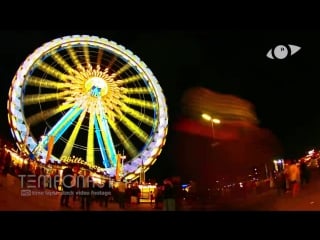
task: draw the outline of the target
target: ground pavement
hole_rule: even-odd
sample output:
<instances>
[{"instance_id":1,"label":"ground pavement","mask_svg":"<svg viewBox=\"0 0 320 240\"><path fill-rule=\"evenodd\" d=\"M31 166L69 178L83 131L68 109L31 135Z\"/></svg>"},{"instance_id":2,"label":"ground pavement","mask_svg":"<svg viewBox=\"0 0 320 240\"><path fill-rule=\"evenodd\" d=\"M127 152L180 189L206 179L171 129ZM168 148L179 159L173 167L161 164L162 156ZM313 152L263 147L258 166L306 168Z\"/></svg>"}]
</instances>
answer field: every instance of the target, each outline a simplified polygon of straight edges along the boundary
<instances>
[{"instance_id":1,"label":"ground pavement","mask_svg":"<svg viewBox=\"0 0 320 240\"><path fill-rule=\"evenodd\" d=\"M274 189L251 198L244 200L240 200L231 204L230 209L233 210L238 210L261 211L320 211L320 169L316 169L312 171L311 179L310 183L302 187L297 195L293 197L291 192L284 193L280 194Z\"/></svg>"}]
</instances>

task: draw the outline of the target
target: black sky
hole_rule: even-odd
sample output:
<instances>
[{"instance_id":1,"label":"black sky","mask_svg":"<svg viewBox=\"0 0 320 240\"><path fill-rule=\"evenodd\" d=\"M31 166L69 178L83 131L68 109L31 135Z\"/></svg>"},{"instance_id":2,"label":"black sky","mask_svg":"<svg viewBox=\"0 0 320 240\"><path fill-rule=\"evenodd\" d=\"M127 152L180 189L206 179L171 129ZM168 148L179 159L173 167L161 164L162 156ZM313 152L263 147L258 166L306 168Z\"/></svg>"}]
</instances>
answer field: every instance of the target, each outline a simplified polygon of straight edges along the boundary
<instances>
[{"instance_id":1,"label":"black sky","mask_svg":"<svg viewBox=\"0 0 320 240\"><path fill-rule=\"evenodd\" d=\"M202 86L221 93L233 94L250 101L255 105L257 114L260 121L260 126L270 129L279 139L284 147L286 157L299 157L311 148L320 146L320 113L319 109L320 97L318 83L320 79L320 31L288 31L220 30L207 30L179 31L181 30L159 31L111 30L33 31L0 31L0 72L1 90L0 113L1 135L9 136L6 109L8 92L13 76L27 56L44 43L59 37L75 34L83 34L94 35L112 40L128 48L145 62L155 75L163 89L169 107L170 123L174 120L179 110L179 101L185 89L195 86ZM267 51L281 44L293 44L302 48L297 53L282 60L272 60L266 57Z\"/></svg>"}]
</instances>

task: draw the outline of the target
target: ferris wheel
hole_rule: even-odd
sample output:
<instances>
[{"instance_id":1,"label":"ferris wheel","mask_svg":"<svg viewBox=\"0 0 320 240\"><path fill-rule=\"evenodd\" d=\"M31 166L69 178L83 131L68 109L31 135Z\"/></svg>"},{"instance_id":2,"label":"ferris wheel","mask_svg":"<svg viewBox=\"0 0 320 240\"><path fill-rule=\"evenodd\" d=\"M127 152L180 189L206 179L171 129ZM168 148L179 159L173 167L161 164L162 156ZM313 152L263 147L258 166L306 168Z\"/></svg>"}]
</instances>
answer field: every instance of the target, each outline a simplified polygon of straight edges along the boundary
<instances>
[{"instance_id":1,"label":"ferris wheel","mask_svg":"<svg viewBox=\"0 0 320 240\"><path fill-rule=\"evenodd\" d=\"M115 175L119 153L126 157L122 166L123 176L128 179L136 179L142 171L148 170L160 154L167 135L168 117L166 101L162 90L156 78L146 64L130 51L114 42L100 37L84 35L73 35L55 39L46 43L29 55L19 68L14 77L9 91L8 108L8 118L12 134L16 141L19 148L27 154L31 154L44 159L48 156L50 148L50 160L60 162L76 157L91 167L104 169L111 177Z\"/></svg>"}]
</instances>

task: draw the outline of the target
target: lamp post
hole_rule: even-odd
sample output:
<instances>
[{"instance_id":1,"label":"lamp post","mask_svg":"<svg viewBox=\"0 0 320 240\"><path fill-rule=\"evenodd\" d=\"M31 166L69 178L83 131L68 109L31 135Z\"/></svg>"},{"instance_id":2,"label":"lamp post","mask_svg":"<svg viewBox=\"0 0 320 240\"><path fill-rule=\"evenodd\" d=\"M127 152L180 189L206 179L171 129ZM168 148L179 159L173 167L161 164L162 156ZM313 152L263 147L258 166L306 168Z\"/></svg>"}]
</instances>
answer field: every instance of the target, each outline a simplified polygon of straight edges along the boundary
<instances>
[{"instance_id":1,"label":"lamp post","mask_svg":"<svg viewBox=\"0 0 320 240\"><path fill-rule=\"evenodd\" d=\"M201 117L207 121L210 121L211 123L212 135L213 141L214 141L215 137L215 133L214 126L215 123L217 125L221 123L220 119L214 118L213 118L209 115L205 113L204 113L200 116L203 116ZM211 145L213 146L213 147L217 145L218 144L219 144L218 142L214 142Z\"/></svg>"},{"instance_id":2,"label":"lamp post","mask_svg":"<svg viewBox=\"0 0 320 240\"><path fill-rule=\"evenodd\" d=\"M124 155L124 152L122 156L121 154L121 178L124 177L125 173L124 175L124 165L123 165L125 158L126 160L126 155Z\"/></svg>"},{"instance_id":3,"label":"lamp post","mask_svg":"<svg viewBox=\"0 0 320 240\"><path fill-rule=\"evenodd\" d=\"M145 184L145 172L143 159L141 160L141 164L140 179L140 184Z\"/></svg>"}]
</instances>

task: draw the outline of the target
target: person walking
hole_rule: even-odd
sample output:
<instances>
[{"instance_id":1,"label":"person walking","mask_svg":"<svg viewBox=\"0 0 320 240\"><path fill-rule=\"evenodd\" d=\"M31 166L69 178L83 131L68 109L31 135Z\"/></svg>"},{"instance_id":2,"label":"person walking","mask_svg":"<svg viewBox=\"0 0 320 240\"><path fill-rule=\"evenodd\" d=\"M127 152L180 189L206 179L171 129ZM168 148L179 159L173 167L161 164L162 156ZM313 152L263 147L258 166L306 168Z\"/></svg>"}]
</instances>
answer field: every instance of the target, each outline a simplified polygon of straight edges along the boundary
<instances>
[{"instance_id":1,"label":"person walking","mask_svg":"<svg viewBox=\"0 0 320 240\"><path fill-rule=\"evenodd\" d=\"M73 177L73 171L71 166L70 164L65 168L63 169L62 178L62 194L60 200L60 205L62 206L69 207L69 198L72 193L72 188L71 184Z\"/></svg>"}]
</instances>

